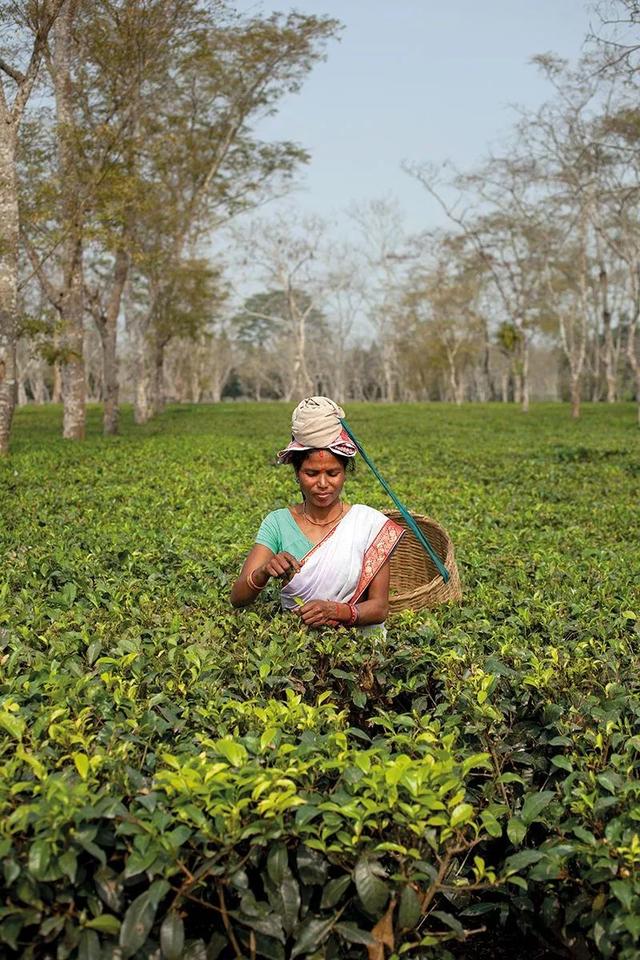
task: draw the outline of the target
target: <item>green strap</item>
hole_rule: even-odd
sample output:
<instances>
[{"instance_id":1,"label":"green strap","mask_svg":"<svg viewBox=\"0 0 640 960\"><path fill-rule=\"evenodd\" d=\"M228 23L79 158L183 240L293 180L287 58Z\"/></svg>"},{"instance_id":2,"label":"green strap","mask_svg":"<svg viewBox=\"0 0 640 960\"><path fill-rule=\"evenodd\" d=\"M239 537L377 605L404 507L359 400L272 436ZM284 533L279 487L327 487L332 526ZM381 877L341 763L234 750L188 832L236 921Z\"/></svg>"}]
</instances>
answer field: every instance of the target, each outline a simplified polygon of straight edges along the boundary
<instances>
[{"instance_id":1,"label":"green strap","mask_svg":"<svg viewBox=\"0 0 640 960\"><path fill-rule=\"evenodd\" d=\"M360 442L355 436L345 419L340 419L341 424L357 448L362 457L396 506L407 524L432 560L442 577L444 582L448 582L450 575L428 540L407 509L381 475L373 462L369 457Z\"/></svg>"}]
</instances>

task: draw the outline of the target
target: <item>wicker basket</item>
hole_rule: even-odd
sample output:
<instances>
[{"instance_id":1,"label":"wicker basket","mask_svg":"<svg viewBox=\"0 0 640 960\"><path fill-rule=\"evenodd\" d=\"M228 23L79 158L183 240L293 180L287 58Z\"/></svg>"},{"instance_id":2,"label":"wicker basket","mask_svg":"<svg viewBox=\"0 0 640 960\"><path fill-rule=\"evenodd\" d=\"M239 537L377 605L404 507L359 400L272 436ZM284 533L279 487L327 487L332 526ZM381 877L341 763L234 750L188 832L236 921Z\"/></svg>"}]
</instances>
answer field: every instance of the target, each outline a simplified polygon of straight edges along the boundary
<instances>
[{"instance_id":1,"label":"wicker basket","mask_svg":"<svg viewBox=\"0 0 640 960\"><path fill-rule=\"evenodd\" d=\"M393 613L408 609L416 610L435 607L441 604L461 599L462 591L451 539L443 528L430 517L412 514L414 520L423 532L450 574L449 580L445 583L425 549L410 530L402 537L390 560L390 588L389 611ZM407 524L398 511L385 511L388 516L407 529Z\"/></svg>"}]
</instances>

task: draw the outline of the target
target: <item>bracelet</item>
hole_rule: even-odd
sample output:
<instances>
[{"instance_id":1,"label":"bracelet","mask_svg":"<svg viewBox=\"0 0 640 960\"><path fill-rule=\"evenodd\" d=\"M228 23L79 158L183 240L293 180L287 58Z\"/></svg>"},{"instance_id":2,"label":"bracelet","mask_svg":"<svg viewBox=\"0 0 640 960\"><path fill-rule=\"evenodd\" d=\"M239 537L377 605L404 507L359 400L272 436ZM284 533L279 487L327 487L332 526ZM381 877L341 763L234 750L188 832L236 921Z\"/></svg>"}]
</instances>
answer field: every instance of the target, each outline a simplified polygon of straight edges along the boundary
<instances>
[{"instance_id":1,"label":"bracelet","mask_svg":"<svg viewBox=\"0 0 640 960\"><path fill-rule=\"evenodd\" d=\"M347 625L351 626L355 625L358 621L358 616L359 616L357 607L355 603L348 603L351 614L350 620L347 623Z\"/></svg>"},{"instance_id":2,"label":"bracelet","mask_svg":"<svg viewBox=\"0 0 640 960\"><path fill-rule=\"evenodd\" d=\"M253 573L256 571L250 571L246 577L247 582L252 589L260 593L266 586L268 581L264 585L260 586L256 584L253 578Z\"/></svg>"}]
</instances>

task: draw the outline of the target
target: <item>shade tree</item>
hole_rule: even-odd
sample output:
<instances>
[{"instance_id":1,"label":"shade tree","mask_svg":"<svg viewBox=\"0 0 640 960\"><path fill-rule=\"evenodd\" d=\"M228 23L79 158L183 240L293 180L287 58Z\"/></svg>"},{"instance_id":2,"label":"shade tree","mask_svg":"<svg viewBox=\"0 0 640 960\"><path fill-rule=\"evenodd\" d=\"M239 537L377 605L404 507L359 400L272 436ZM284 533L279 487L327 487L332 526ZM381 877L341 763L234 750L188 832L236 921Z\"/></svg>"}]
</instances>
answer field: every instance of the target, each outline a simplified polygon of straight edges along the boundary
<instances>
[{"instance_id":1,"label":"shade tree","mask_svg":"<svg viewBox=\"0 0 640 960\"><path fill-rule=\"evenodd\" d=\"M323 247L326 231L326 223L317 217L301 218L296 224L290 214L283 212L270 219L256 218L236 233L236 240L249 254L253 274L266 289L264 294L246 299L236 320L247 335L252 329L254 338L269 333L277 340L278 375L284 399L313 394L320 375L317 346L323 331L322 305L324 293Z\"/></svg>"},{"instance_id":2,"label":"shade tree","mask_svg":"<svg viewBox=\"0 0 640 960\"><path fill-rule=\"evenodd\" d=\"M49 37L68 0L46 0L34 3L27 0L7 0L0 4L0 222L2 226L2 241L0 245L0 457L8 453L11 427L17 395L17 371L16 350L20 327L18 299L20 238L21 226L17 165L21 128L27 107L39 77Z\"/></svg>"},{"instance_id":3,"label":"shade tree","mask_svg":"<svg viewBox=\"0 0 640 960\"><path fill-rule=\"evenodd\" d=\"M465 373L479 352L478 348L486 322L481 313L481 296L486 277L476 269L474 250L468 257L465 238L458 235L438 232L431 237L419 265L412 272L408 280L405 295L406 308L412 320L412 338L414 343L429 351L429 359L444 369L448 384L448 398L458 404L463 402L466 392Z\"/></svg>"},{"instance_id":4,"label":"shade tree","mask_svg":"<svg viewBox=\"0 0 640 960\"><path fill-rule=\"evenodd\" d=\"M274 110L281 97L298 89L310 68L323 56L326 43L338 28L334 20L294 13L242 20L223 7L225 14L199 35L181 73L172 80L172 90L155 115L153 128L147 140L151 143L149 161L156 204L149 214L149 226L144 230L139 269L146 280L145 308L138 311L141 340L156 354L164 348L156 325L163 310L162 301L171 295L171 263L178 260L188 246L193 247L208 234L264 198L265 194L288 179L307 154L292 142L263 143L252 134L251 123Z\"/></svg>"},{"instance_id":5,"label":"shade tree","mask_svg":"<svg viewBox=\"0 0 640 960\"><path fill-rule=\"evenodd\" d=\"M298 90L310 68L324 55L326 44L338 29L334 20L294 13L242 17L232 5L221 1L205 6L195 0L152 0L142 5L134 0L76 0L63 5L55 35L45 51L54 111L41 111L36 156L25 159L25 171L56 162L56 175L26 202L35 213L22 239L32 266L57 313L57 356L63 372L64 436L81 438L84 427L84 371L82 344L85 314L91 315L101 338L105 392L105 433L117 430L117 377L116 344L123 294L133 269L137 276L128 286L130 298L142 294L128 318L138 327L134 340L153 360L142 365L137 395L151 394L139 409L147 416L159 407L159 392L148 387L161 379L146 376L146 368L159 369L167 342L166 317L174 315L176 272L182 262L193 258L211 230L283 184L306 157L304 150L292 142L263 143L252 134L252 124L275 110L281 97Z\"/></svg>"}]
</instances>

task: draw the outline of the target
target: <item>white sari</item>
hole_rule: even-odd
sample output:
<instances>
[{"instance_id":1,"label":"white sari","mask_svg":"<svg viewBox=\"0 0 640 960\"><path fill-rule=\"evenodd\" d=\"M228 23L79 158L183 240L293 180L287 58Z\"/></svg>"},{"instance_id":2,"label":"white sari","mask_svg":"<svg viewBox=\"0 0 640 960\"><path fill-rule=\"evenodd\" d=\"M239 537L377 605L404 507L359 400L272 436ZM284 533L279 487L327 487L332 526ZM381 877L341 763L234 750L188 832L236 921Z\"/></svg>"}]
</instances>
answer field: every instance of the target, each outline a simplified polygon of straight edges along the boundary
<instances>
[{"instance_id":1,"label":"white sari","mask_svg":"<svg viewBox=\"0 0 640 960\"><path fill-rule=\"evenodd\" d=\"M316 599L348 603L355 603L363 596L372 580L390 556L404 532L404 528L377 510L361 504L355 504L334 528L301 559L301 568L281 591L281 604L283 609L292 610L304 603Z\"/></svg>"}]
</instances>

